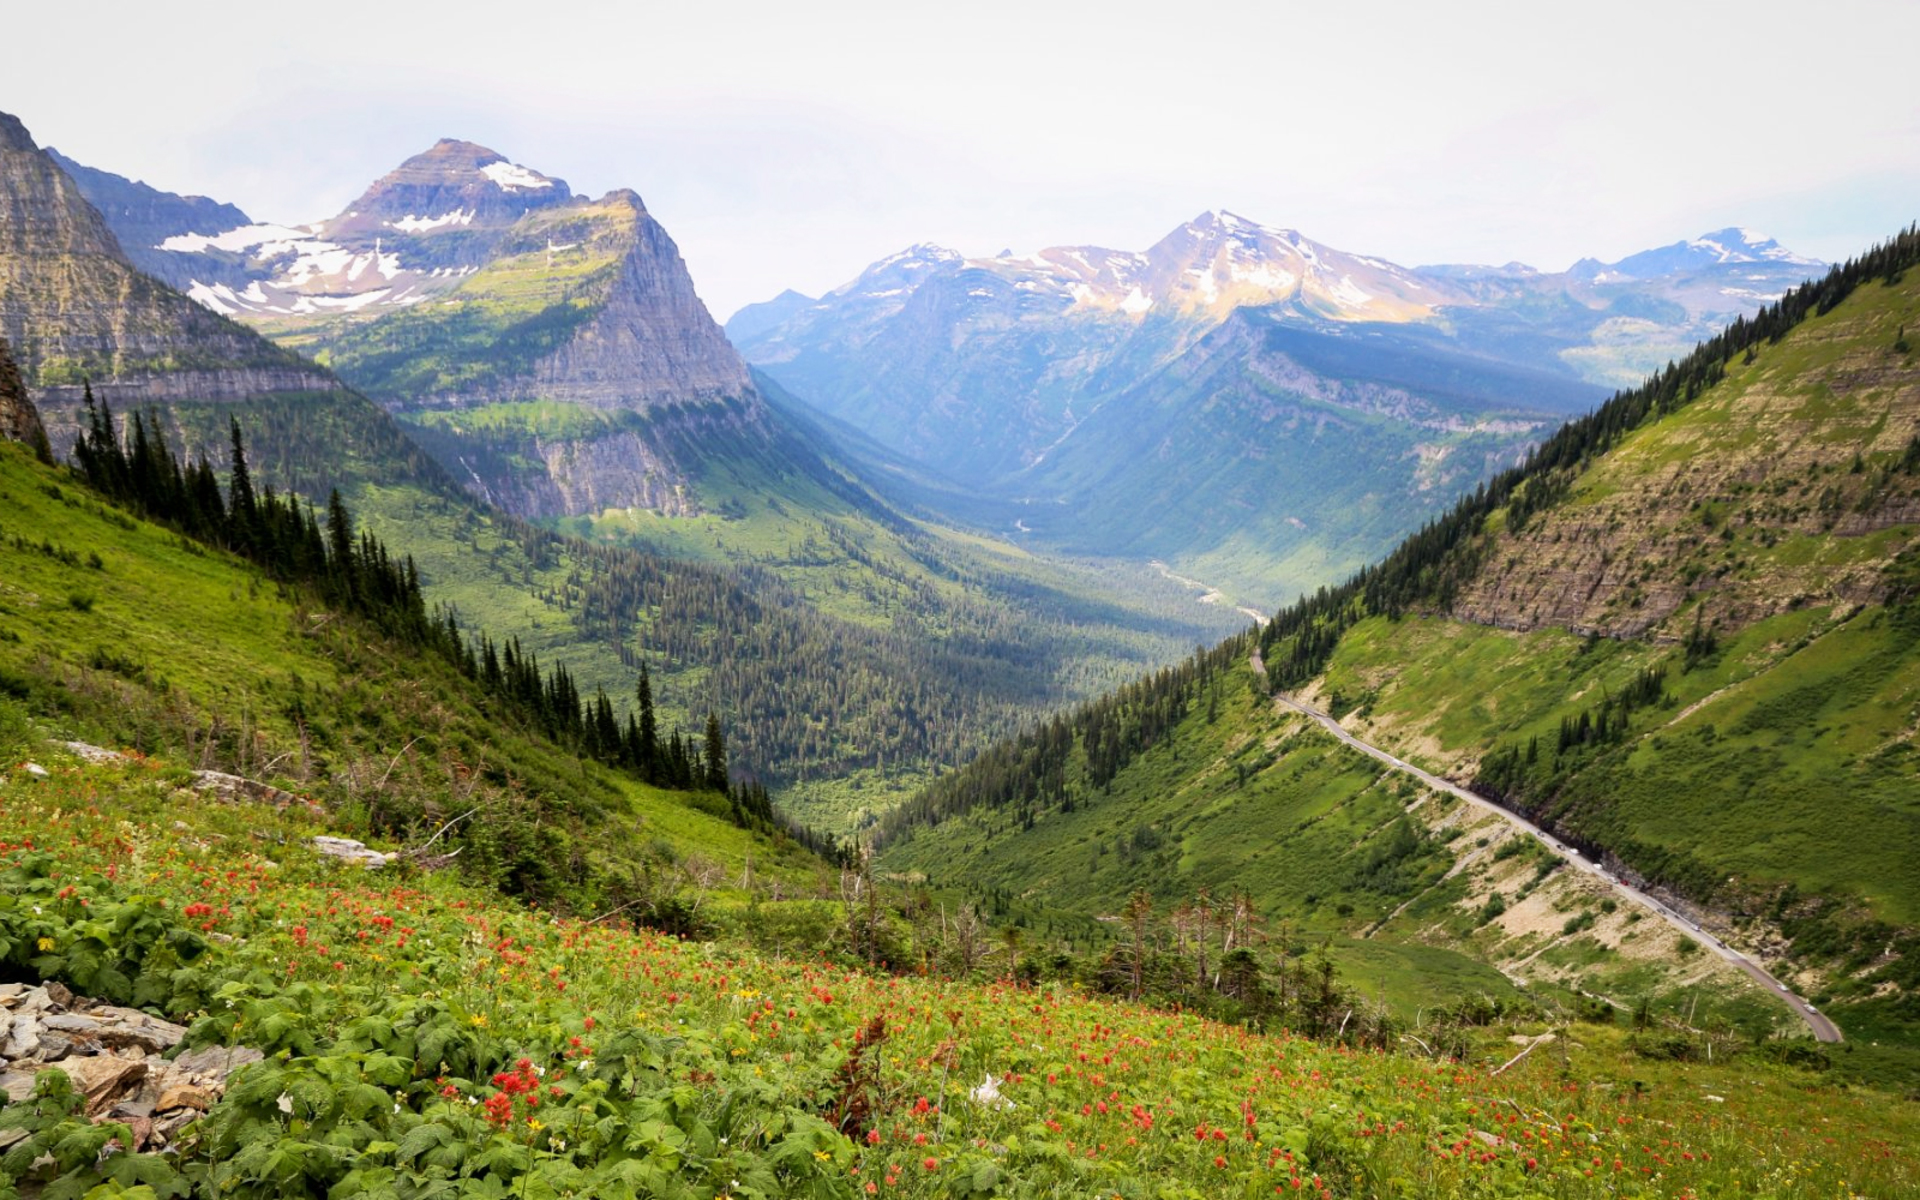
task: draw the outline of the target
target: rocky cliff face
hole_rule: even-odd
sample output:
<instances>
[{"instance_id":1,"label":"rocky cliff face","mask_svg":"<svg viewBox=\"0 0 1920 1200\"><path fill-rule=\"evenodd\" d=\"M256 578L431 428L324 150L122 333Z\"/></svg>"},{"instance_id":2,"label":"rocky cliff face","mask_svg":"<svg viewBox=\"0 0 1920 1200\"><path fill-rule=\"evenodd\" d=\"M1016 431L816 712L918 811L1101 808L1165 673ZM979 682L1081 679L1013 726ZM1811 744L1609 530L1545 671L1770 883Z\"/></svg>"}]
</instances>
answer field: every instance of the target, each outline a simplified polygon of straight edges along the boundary
<instances>
[{"instance_id":1,"label":"rocky cliff face","mask_svg":"<svg viewBox=\"0 0 1920 1200\"><path fill-rule=\"evenodd\" d=\"M43 458L51 458L51 453L47 435L36 408L32 402L5 340L0 338L0 440L10 440L28 444Z\"/></svg>"},{"instance_id":2,"label":"rocky cliff face","mask_svg":"<svg viewBox=\"0 0 1920 1200\"><path fill-rule=\"evenodd\" d=\"M767 408L754 397L676 406L642 415L626 414L564 436L523 428L461 428L440 422L415 429L418 439L475 494L504 511L532 519L640 508L678 517L699 515L705 509L687 467L723 453L762 453L777 440Z\"/></svg>"},{"instance_id":3,"label":"rocky cliff face","mask_svg":"<svg viewBox=\"0 0 1920 1200\"><path fill-rule=\"evenodd\" d=\"M74 406L83 380L120 395L128 405L146 399L227 399L254 392L263 381L301 390L325 390L339 386L323 372L194 303L132 266L113 232L72 181L15 118L0 113L0 335L9 341L30 394L38 404L57 449L70 444L75 427Z\"/></svg>"},{"instance_id":4,"label":"rocky cliff face","mask_svg":"<svg viewBox=\"0 0 1920 1200\"><path fill-rule=\"evenodd\" d=\"M622 256L612 287L594 319L572 339L538 364L523 378L504 385L511 392L602 408L632 408L750 392L748 370L695 292L692 278L673 241L632 191L622 191L603 200L625 210L620 217L630 223L631 243Z\"/></svg>"}]
</instances>

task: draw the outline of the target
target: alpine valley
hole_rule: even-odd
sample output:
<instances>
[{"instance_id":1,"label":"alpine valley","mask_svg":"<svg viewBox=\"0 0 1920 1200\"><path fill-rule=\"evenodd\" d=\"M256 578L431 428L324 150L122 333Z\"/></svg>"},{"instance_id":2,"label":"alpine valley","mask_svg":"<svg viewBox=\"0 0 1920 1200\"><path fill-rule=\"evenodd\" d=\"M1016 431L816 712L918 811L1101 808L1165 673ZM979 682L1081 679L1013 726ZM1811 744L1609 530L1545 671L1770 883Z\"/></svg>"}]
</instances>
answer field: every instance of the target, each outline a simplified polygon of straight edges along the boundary
<instances>
[{"instance_id":1,"label":"alpine valley","mask_svg":"<svg viewBox=\"0 0 1920 1200\"><path fill-rule=\"evenodd\" d=\"M979 257L917 244L816 298L791 290L716 322L674 240L634 190L594 197L480 144L448 138L397 165L334 215L286 225L71 160L0 113L0 1199L954 1197L1894 1200L1920 1185L1920 361L1920 226L1832 267L1737 227L1553 274L1519 264L1404 267L1215 210L1137 252L1078 246Z\"/></svg>"}]
</instances>

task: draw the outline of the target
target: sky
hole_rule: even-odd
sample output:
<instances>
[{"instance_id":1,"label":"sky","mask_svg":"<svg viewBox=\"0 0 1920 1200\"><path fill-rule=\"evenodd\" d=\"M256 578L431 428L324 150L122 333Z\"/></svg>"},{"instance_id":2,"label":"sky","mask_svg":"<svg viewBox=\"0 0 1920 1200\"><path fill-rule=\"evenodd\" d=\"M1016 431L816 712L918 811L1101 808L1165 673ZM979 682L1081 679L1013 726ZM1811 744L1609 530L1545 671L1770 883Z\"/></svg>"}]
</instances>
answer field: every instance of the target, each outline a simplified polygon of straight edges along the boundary
<instances>
[{"instance_id":1,"label":"sky","mask_svg":"<svg viewBox=\"0 0 1920 1200\"><path fill-rule=\"evenodd\" d=\"M675 239L716 317L789 288L817 295L904 246L930 241L974 256L1076 243L1140 250L1203 210L1220 209L1403 264L1521 261L1556 271L1587 255L1607 260L1733 224L1760 229L1798 252L1841 259L1920 217L1920 90L1911 67L1920 14L1913 0L1547 3L1540 0L1192 0L1160 4L1034 0L746 3L674 1L259 4L255 1L37 3L8 17L9 40L44 52L9 55L0 100L45 146L162 188L235 202L257 220L306 222L337 213L374 179L443 136L477 141L591 195L632 186Z\"/></svg>"}]
</instances>

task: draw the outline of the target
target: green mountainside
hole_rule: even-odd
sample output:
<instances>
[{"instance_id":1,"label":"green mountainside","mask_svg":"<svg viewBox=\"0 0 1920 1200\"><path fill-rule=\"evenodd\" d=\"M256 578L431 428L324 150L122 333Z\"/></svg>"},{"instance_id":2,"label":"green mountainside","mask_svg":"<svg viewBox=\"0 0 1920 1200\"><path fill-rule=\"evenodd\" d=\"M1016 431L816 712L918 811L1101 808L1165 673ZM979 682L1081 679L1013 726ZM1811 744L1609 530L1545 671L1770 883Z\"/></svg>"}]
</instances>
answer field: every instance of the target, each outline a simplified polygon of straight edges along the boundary
<instances>
[{"instance_id":1,"label":"green mountainside","mask_svg":"<svg viewBox=\"0 0 1920 1200\"><path fill-rule=\"evenodd\" d=\"M29 719L53 735L263 781L342 813L335 827L358 836L422 841L446 821L468 814L441 842L472 878L543 903L585 906L654 901L632 891L635 882L696 858L736 871L748 860L803 882L821 865L800 848L733 827L724 797L661 791L553 742L537 724L485 693L442 656L327 602L319 590L127 514L60 469L35 462L24 446L0 445L0 698L8 738L22 737Z\"/></svg>"},{"instance_id":2,"label":"green mountainside","mask_svg":"<svg viewBox=\"0 0 1920 1200\"><path fill-rule=\"evenodd\" d=\"M1696 973L1686 1002L1642 1007L1630 1019L1560 986L1522 989L1463 954L1411 939L1330 938L1313 920L1265 926L1247 900L1200 898L1159 922L1130 904L1123 939L1082 960L1086 975L1069 984L1049 944L1026 947L1014 922L990 939L972 909L889 888L883 905L870 872L845 872L729 823L715 793L660 792L546 739L438 653L383 634L377 608L333 607L326 583L267 570L131 515L87 488L73 473L0 442L0 1186L27 1196L1320 1194L1572 1198L1746 1194L1757 1172L1787 1200L1902 1194L1918 1179L1910 1104L1859 1082L1862 1073L1793 1041L1765 1040L1766 1006ZM1314 843L1282 856L1286 874L1381 913L1387 897L1432 881L1443 864L1436 842L1488 844L1493 875L1517 892L1510 912L1557 896L1567 927L1608 928L1612 911L1578 907L1526 840L1501 836L1440 799L1375 778L1378 795L1342 803L1339 790L1367 789L1362 763L1311 757L1324 768L1297 819L1333 814ZM1285 758L1289 736L1235 661L1247 637L1092 708L1087 721L1108 731L1088 763L1124 794L1138 765L1255 751ZM1129 709L1156 744L1129 767L1108 739ZM403 848L375 870L342 859L341 833ZM1200 1000L1177 1011L1118 998L1174 983ZM1136 868L1166 856L1150 832L1113 851ZM1452 807L1452 836L1424 835L1422 808ZM1450 918L1465 939L1493 918Z\"/></svg>"},{"instance_id":3,"label":"green mountainside","mask_svg":"<svg viewBox=\"0 0 1920 1200\"><path fill-rule=\"evenodd\" d=\"M1716 976L1726 996L1746 987L1607 900L1605 884L1535 857L1502 821L1475 827L1452 805L1265 703L1267 686L1297 689L1365 739L1520 810L1791 979L1857 1039L1911 1041L1917 1026L1916 745L1920 716L1920 371L1904 335L1920 318L1920 236L1911 231L1724 333L1648 383L1571 425L1347 584L1307 597L1250 637L1210 654L1201 673L1155 695L1122 693L993 751L916 799L883 825L885 865L984 895L1107 918L1133 887L1167 899L1245 891L1269 912L1343 935L1457 950L1537 983L1576 987L1628 1003ZM1269 678L1250 680L1244 661L1261 648Z\"/></svg>"}]
</instances>

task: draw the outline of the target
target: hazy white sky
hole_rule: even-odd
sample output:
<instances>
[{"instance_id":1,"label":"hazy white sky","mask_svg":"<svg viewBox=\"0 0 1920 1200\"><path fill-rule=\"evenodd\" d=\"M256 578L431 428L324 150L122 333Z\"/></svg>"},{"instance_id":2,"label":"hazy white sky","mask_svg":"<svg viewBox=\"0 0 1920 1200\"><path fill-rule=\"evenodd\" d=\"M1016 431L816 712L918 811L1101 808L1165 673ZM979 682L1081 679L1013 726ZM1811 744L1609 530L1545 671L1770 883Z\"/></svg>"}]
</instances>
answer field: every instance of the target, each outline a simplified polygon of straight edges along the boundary
<instances>
[{"instance_id":1,"label":"hazy white sky","mask_svg":"<svg viewBox=\"0 0 1920 1200\"><path fill-rule=\"evenodd\" d=\"M1920 86L1913 71L1920 7L1914 0L1609 0L1601 5L1535 0L1190 0L1163 4L995 0L802 3L336 0L321 4L39 1L7 18L10 42L0 108L20 116L38 139L94 166L237 203L257 219L301 222L333 214L377 176L444 135L476 140L591 194L632 186L677 240L717 317L790 286L816 295L904 245L930 240L974 255L1080 242L1137 250L1204 209L1219 208L1403 263L1520 260L1555 270L1586 254L1608 259L1730 224L1755 226L1801 252L1841 258L1920 216Z\"/></svg>"}]
</instances>

